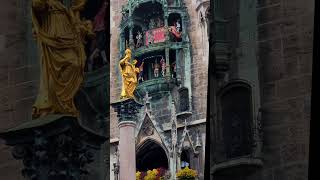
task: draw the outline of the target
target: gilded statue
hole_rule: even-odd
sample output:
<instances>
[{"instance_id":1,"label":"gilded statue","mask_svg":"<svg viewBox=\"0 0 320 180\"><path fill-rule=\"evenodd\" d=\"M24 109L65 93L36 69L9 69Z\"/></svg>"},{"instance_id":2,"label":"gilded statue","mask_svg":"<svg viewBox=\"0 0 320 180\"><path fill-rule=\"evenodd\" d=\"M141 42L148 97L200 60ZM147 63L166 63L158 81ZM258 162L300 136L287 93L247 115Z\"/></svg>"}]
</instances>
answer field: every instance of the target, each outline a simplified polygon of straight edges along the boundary
<instances>
[{"instance_id":1,"label":"gilded statue","mask_svg":"<svg viewBox=\"0 0 320 180\"><path fill-rule=\"evenodd\" d=\"M47 114L67 114L73 116L78 116L79 114L74 103L74 97L80 86L83 81L86 56L84 48L84 40L86 35L92 35L92 26L90 21L86 21L80 20L79 12L85 4L85 0L76 0L72 2L71 8L66 8L62 2L62 0L32 0L32 14L33 34L37 41L40 55L40 85L38 95L33 106L33 118L44 116Z\"/></svg>"},{"instance_id":2,"label":"gilded statue","mask_svg":"<svg viewBox=\"0 0 320 180\"><path fill-rule=\"evenodd\" d=\"M120 98L130 98L128 99L134 98L134 92L138 84L138 80L137 76L140 72L140 67L136 67L137 62L139 62L135 59L132 63L130 63L131 57L131 51L130 49L126 49L124 58L120 60L119 65L120 72L122 76L122 88Z\"/></svg>"}]
</instances>

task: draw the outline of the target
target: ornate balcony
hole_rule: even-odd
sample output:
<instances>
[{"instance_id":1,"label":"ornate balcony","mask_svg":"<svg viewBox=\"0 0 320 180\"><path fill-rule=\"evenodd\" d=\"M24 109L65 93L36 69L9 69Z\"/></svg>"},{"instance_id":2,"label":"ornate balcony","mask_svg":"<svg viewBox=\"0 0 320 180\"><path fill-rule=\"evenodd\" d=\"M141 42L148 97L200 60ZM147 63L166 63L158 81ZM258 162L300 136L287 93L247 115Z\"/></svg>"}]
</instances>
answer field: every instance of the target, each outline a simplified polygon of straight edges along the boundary
<instances>
[{"instance_id":1,"label":"ornate balcony","mask_svg":"<svg viewBox=\"0 0 320 180\"><path fill-rule=\"evenodd\" d=\"M172 90L175 85L177 79L166 76L168 77L160 77L145 81L139 84L135 92L135 96L140 99L142 99L145 95L147 91L151 97L152 95L152 98L160 98Z\"/></svg>"}]
</instances>

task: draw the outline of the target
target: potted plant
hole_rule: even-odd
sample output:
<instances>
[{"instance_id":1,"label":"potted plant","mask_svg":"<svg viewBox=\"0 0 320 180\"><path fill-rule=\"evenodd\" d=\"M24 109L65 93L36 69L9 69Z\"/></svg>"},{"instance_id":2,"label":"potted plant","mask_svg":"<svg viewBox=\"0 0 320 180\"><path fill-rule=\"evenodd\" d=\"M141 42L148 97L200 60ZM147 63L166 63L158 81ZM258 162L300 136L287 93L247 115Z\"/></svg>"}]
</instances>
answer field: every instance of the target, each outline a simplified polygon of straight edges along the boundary
<instances>
[{"instance_id":1,"label":"potted plant","mask_svg":"<svg viewBox=\"0 0 320 180\"><path fill-rule=\"evenodd\" d=\"M166 171L164 168L158 168L156 169L146 171L148 172L143 172L137 171L136 174L136 180L163 180L165 179Z\"/></svg>"},{"instance_id":2,"label":"potted plant","mask_svg":"<svg viewBox=\"0 0 320 180\"><path fill-rule=\"evenodd\" d=\"M144 180L157 180L157 176L158 172L157 169L152 169L154 170L149 170L148 169L147 174L144 178Z\"/></svg>"},{"instance_id":3,"label":"potted plant","mask_svg":"<svg viewBox=\"0 0 320 180\"><path fill-rule=\"evenodd\" d=\"M176 175L178 180L195 180L197 176L197 172L195 170L191 169L190 170L187 166L186 168L179 170Z\"/></svg>"}]
</instances>

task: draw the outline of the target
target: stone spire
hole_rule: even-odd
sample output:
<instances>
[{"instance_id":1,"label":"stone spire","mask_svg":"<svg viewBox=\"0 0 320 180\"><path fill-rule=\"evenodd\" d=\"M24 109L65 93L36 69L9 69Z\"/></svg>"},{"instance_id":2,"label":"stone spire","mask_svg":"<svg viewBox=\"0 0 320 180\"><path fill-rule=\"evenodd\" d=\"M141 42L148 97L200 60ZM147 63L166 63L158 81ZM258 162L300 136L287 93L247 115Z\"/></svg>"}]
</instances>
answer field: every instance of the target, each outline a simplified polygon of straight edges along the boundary
<instances>
[{"instance_id":1,"label":"stone spire","mask_svg":"<svg viewBox=\"0 0 320 180\"><path fill-rule=\"evenodd\" d=\"M171 162L170 164L171 168L171 172L173 172L172 176L173 180L177 179L175 174L177 170L177 136L177 126L176 111L174 101L172 101L171 108L172 113L171 114L171 138L172 140L170 156Z\"/></svg>"}]
</instances>

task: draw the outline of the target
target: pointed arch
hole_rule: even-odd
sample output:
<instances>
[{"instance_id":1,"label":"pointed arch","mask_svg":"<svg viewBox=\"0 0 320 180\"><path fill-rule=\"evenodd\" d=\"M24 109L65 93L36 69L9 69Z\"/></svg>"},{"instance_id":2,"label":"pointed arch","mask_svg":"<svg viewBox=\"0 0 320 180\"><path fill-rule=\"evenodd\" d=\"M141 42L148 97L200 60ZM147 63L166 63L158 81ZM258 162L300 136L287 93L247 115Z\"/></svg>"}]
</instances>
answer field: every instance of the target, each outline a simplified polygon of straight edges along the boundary
<instances>
[{"instance_id":1,"label":"pointed arch","mask_svg":"<svg viewBox=\"0 0 320 180\"><path fill-rule=\"evenodd\" d=\"M136 149L136 158L137 170L142 171L153 170L151 169L160 168L169 169L169 157L168 152L164 146L156 140L150 137L148 137L148 138L138 145Z\"/></svg>"}]
</instances>

